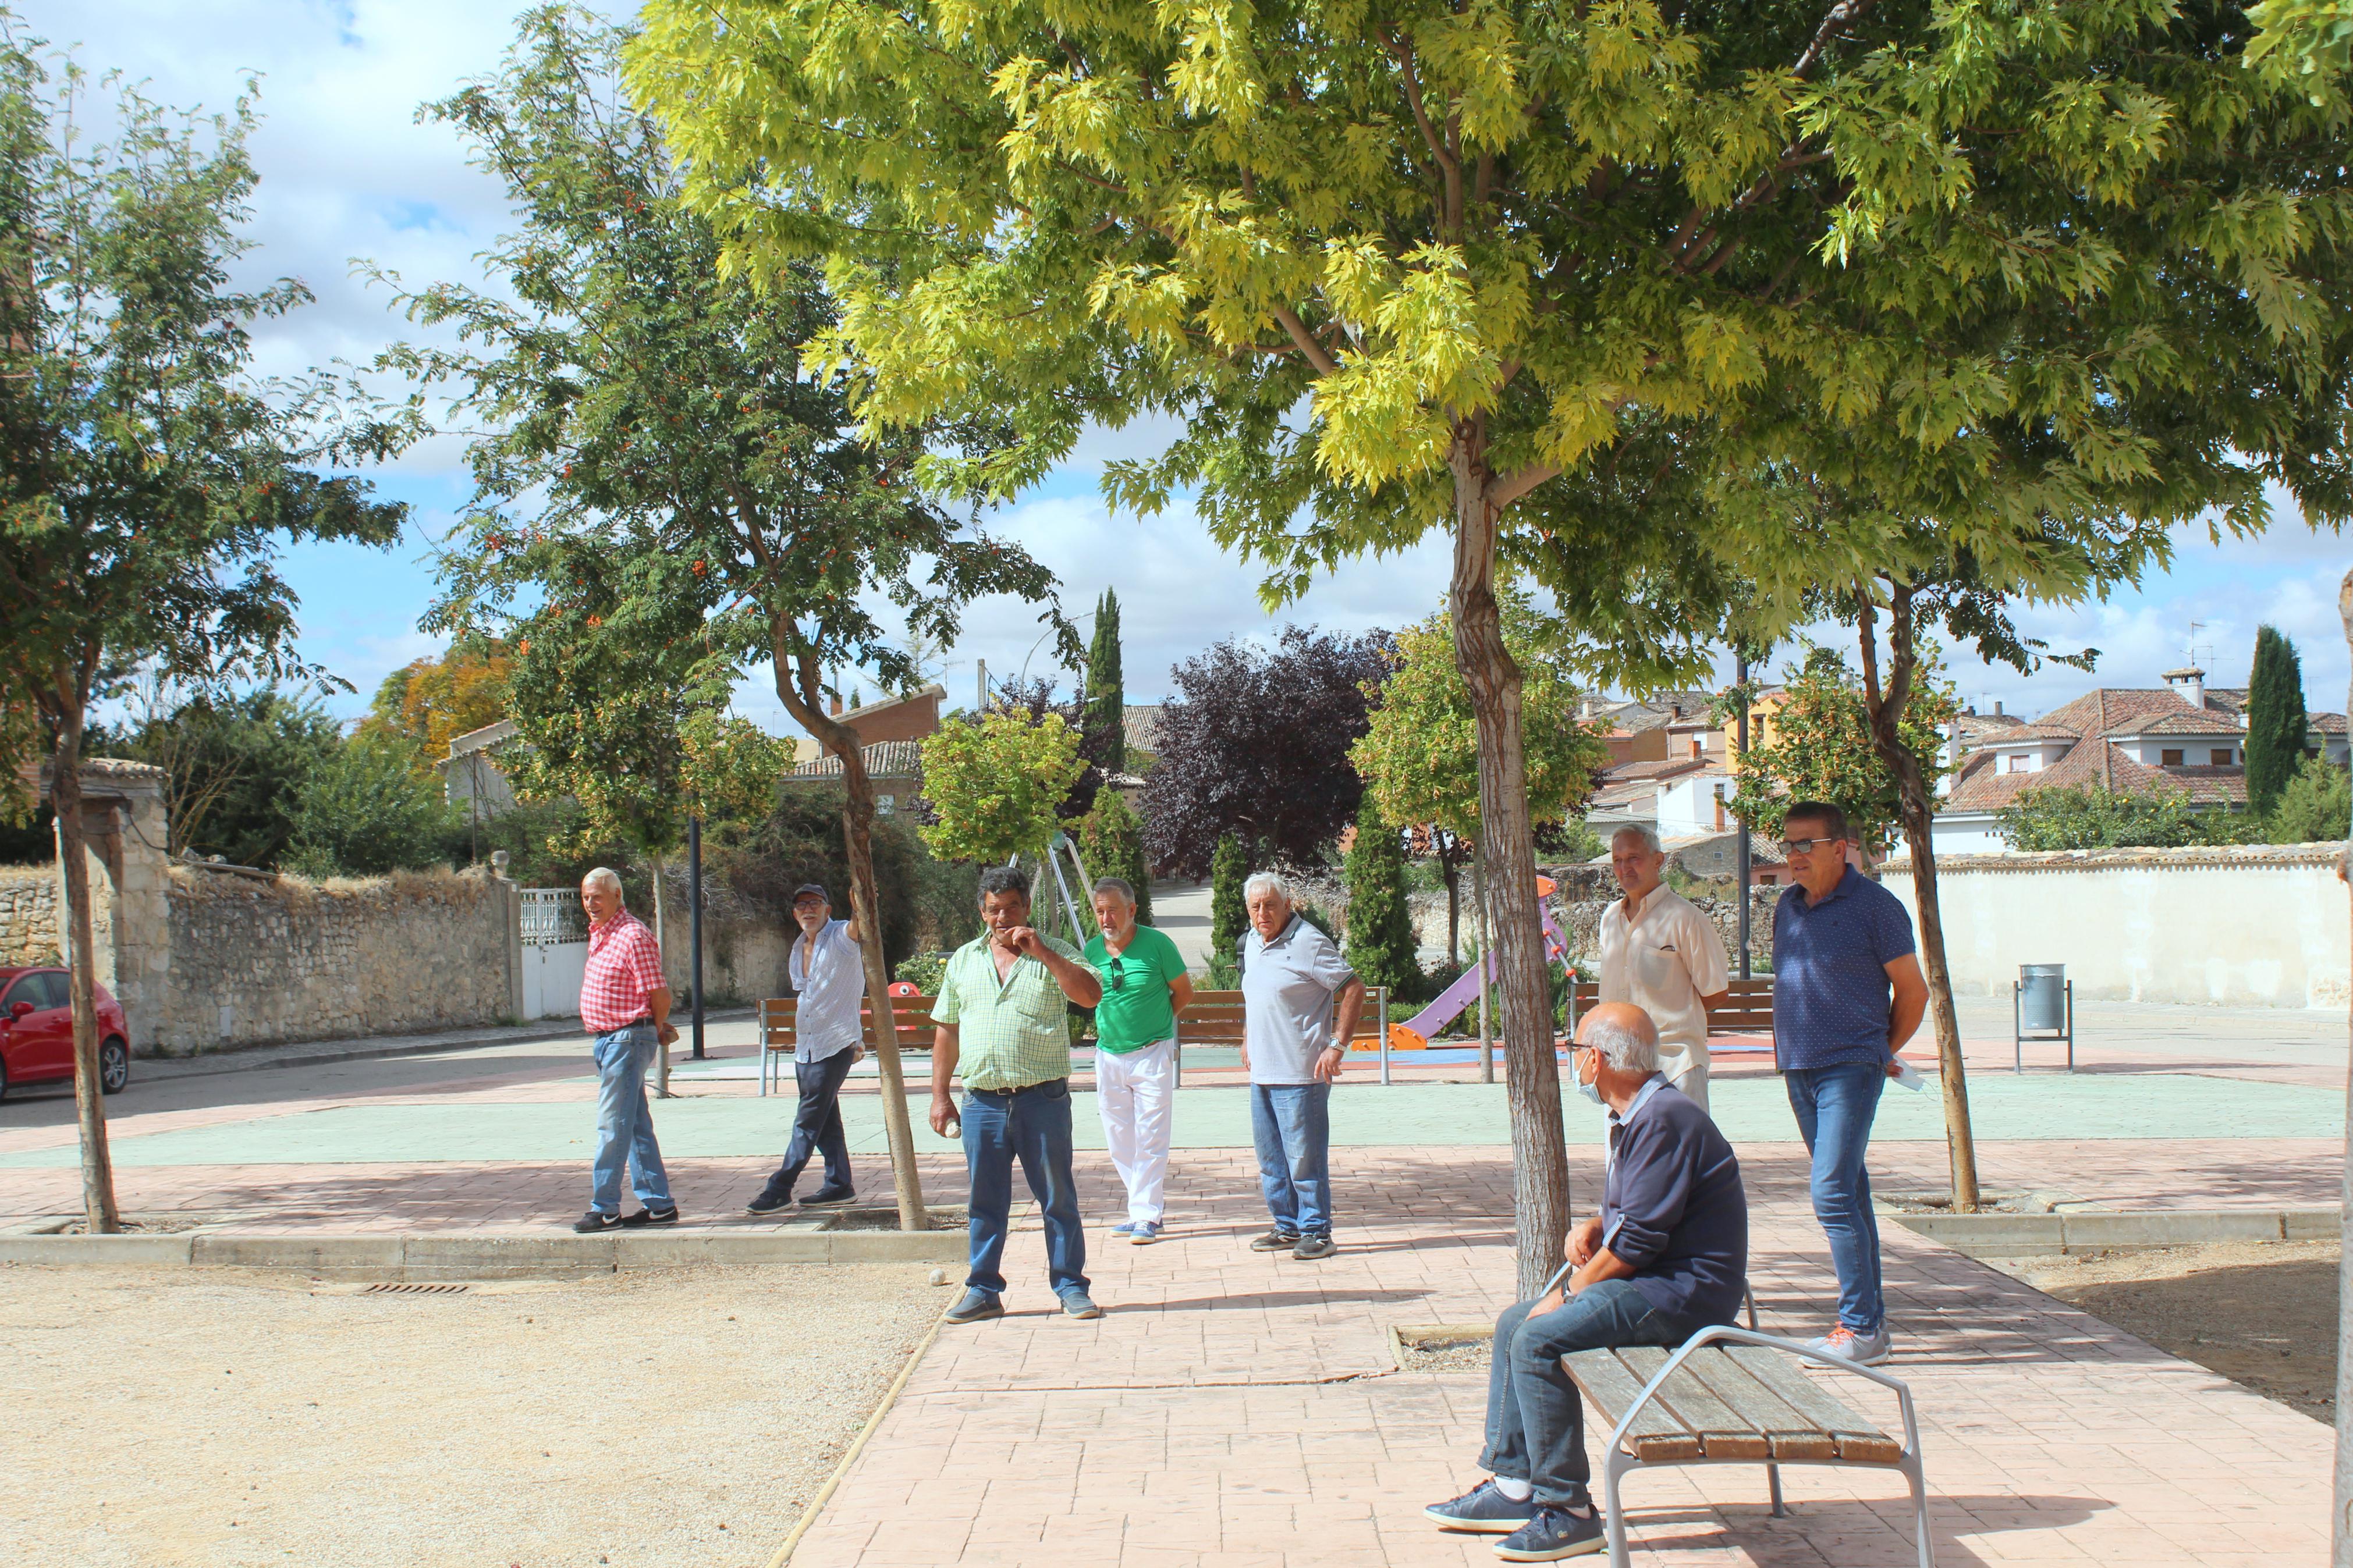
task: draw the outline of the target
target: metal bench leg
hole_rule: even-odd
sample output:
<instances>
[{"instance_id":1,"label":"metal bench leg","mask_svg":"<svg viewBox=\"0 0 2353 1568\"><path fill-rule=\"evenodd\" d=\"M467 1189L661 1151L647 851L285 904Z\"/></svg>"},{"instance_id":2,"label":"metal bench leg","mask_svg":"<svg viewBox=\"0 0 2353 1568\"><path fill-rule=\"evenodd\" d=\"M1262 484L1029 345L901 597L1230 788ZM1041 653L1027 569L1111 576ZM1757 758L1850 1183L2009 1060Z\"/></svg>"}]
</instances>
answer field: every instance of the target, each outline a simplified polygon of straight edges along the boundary
<instances>
[{"instance_id":1,"label":"metal bench leg","mask_svg":"<svg viewBox=\"0 0 2353 1568\"><path fill-rule=\"evenodd\" d=\"M1920 1568L1935 1568L1933 1543L1926 1492L1924 1466L1916 1450L1905 1456L1902 1467L1909 1481L1914 1504L1915 1534Z\"/></svg>"},{"instance_id":2,"label":"metal bench leg","mask_svg":"<svg viewBox=\"0 0 2353 1568\"><path fill-rule=\"evenodd\" d=\"M1637 1462L1614 1443L1605 1461L1603 1472L1605 1531L1612 1568L1630 1568L1630 1555L1623 1518L1620 1492L1620 1483L1623 1473Z\"/></svg>"}]
</instances>

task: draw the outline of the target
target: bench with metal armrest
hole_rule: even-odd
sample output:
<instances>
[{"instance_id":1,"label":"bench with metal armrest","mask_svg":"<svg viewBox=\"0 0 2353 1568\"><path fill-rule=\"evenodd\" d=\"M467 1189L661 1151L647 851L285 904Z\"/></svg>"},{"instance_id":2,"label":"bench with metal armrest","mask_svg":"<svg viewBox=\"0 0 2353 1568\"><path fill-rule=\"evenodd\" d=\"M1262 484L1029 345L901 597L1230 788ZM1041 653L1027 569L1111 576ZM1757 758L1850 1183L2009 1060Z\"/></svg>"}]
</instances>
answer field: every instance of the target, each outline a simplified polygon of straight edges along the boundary
<instances>
[{"instance_id":1,"label":"bench with metal armrest","mask_svg":"<svg viewBox=\"0 0 2353 1568\"><path fill-rule=\"evenodd\" d=\"M759 1010L761 1052L760 1095L769 1094L772 1074L781 1082L780 1058L789 1059L797 1047L797 998L774 998L762 1001ZM889 998L902 1051L916 1049L929 1051L933 1039L932 1015L935 995L894 995ZM861 1033L870 1047L874 1037L874 1023L871 1002L861 1002Z\"/></svg>"}]
</instances>

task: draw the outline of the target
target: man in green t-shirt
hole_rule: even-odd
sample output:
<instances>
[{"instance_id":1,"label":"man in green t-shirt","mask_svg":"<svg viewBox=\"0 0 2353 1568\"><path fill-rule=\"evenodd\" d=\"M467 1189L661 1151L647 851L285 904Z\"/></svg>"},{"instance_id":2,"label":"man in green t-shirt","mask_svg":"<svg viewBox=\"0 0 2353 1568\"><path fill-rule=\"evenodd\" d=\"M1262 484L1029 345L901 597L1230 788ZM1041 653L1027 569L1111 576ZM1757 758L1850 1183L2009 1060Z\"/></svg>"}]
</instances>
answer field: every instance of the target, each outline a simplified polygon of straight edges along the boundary
<instances>
[{"instance_id":1,"label":"man in green t-shirt","mask_svg":"<svg viewBox=\"0 0 2353 1568\"><path fill-rule=\"evenodd\" d=\"M1134 889L1124 879L1105 877L1093 884L1093 906L1102 931L1085 947L1083 958L1101 978L1103 992L1095 1010L1098 1046L1094 1060L1098 1101L1110 1154L1128 1194L1128 1217L1111 1233L1140 1246L1156 1241L1162 1229L1165 1182L1171 1135L1176 1073L1175 1014L1191 999L1192 988L1183 958L1169 936L1137 923Z\"/></svg>"}]
</instances>

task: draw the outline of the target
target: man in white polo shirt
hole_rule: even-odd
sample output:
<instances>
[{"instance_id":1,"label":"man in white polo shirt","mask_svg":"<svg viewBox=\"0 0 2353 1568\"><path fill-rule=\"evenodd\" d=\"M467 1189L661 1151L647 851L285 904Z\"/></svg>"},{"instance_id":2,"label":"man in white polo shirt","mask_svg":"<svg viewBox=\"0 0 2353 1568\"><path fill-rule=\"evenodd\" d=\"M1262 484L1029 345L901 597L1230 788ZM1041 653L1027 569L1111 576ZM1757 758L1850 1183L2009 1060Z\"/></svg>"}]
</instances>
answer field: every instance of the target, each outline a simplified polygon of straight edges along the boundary
<instances>
[{"instance_id":1,"label":"man in white polo shirt","mask_svg":"<svg viewBox=\"0 0 2353 1568\"><path fill-rule=\"evenodd\" d=\"M1727 960L1721 939L1709 918L1663 882L1665 857L1653 829L1630 824L1618 829L1611 840L1611 865L1624 895L1606 909L1600 923L1601 971L1599 988L1602 1003L1631 1003L1649 1014L1658 1032L1658 1068L1680 1091L1704 1110L1708 1108L1708 1012L1724 1005L1728 995Z\"/></svg>"},{"instance_id":2,"label":"man in white polo shirt","mask_svg":"<svg viewBox=\"0 0 2353 1568\"><path fill-rule=\"evenodd\" d=\"M812 1154L822 1153L826 1182L803 1202L804 1206L846 1203L854 1196L848 1143L837 1097L849 1069L863 1054L861 1007L866 985L857 922L831 919L829 897L823 886L812 883L800 886L794 894L793 915L801 931L789 951L788 976L797 993L795 1065L799 1098L792 1138L782 1163L746 1209L754 1215L776 1212L792 1203L792 1188Z\"/></svg>"}]
</instances>

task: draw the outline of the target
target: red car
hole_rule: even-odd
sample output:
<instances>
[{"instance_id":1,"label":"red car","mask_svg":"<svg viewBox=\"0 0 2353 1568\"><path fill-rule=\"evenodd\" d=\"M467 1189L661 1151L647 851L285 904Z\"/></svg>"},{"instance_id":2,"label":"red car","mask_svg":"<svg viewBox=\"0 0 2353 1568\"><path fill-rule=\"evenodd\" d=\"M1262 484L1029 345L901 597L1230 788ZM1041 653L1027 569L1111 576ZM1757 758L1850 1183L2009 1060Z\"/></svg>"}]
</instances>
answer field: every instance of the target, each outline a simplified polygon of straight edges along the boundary
<instances>
[{"instance_id":1,"label":"red car","mask_svg":"<svg viewBox=\"0 0 2353 1568\"><path fill-rule=\"evenodd\" d=\"M0 1098L17 1085L73 1078L73 1029L68 972L55 967L0 967ZM103 1092L112 1094L126 1086L131 1072L127 1022L121 1005L102 986L94 986L100 1044L100 1079Z\"/></svg>"}]
</instances>

